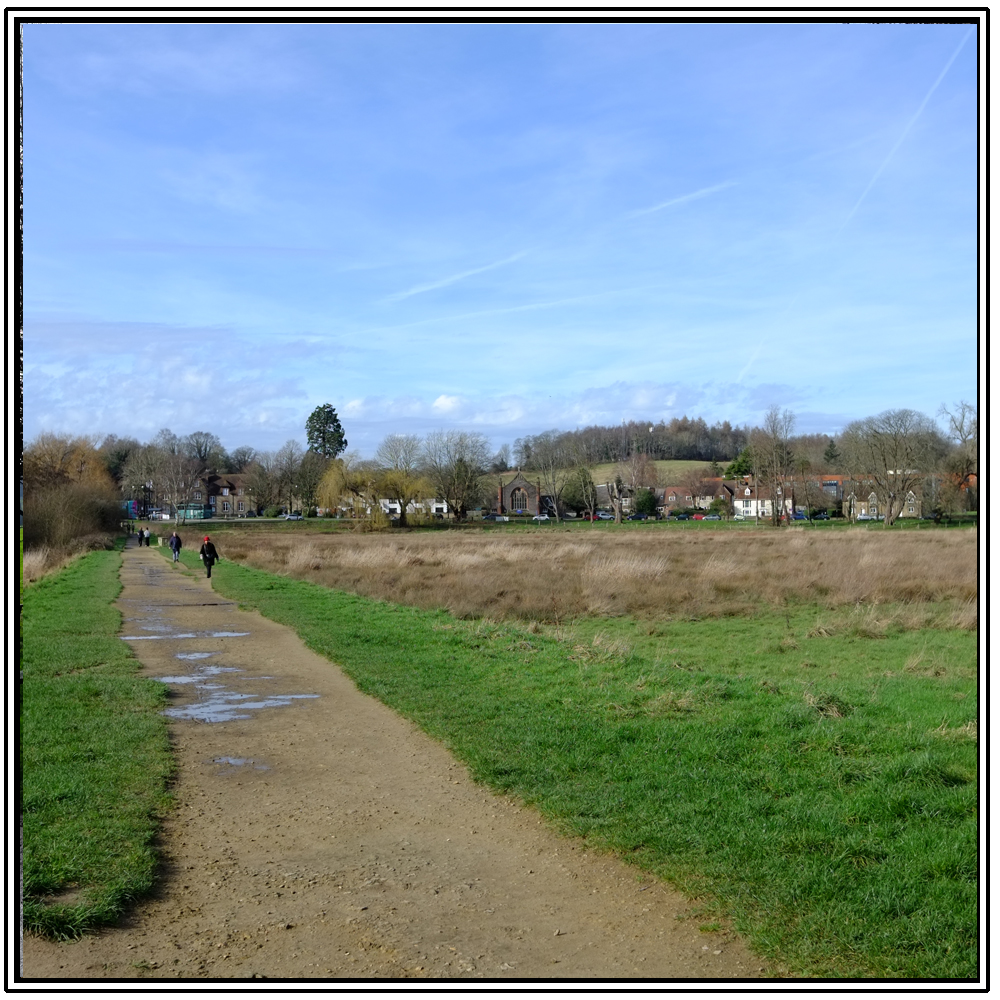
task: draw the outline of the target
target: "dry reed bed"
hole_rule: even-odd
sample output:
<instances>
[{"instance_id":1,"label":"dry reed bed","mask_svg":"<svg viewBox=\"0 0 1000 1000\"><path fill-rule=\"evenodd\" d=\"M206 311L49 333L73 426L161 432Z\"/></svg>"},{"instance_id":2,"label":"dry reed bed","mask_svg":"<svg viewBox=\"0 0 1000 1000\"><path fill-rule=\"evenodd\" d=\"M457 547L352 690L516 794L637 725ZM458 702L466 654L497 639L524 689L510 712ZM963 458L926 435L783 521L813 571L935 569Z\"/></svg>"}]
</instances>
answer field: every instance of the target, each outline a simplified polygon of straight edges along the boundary
<instances>
[{"instance_id":1,"label":"dry reed bed","mask_svg":"<svg viewBox=\"0 0 1000 1000\"><path fill-rule=\"evenodd\" d=\"M304 535L261 533L227 536L221 549L225 556L271 572L283 573L335 588L420 607L442 607L461 617L519 618L553 621L588 614L664 617L678 615L716 616L748 613L763 605L812 602L827 608L905 604L926 618L920 604L944 602L955 606L956 625L976 628L977 572L977 532L971 531L910 534L852 530L817 532L793 528L778 532L748 533L598 530L591 537L541 529L537 533L500 536L492 532Z\"/></svg>"}]
</instances>

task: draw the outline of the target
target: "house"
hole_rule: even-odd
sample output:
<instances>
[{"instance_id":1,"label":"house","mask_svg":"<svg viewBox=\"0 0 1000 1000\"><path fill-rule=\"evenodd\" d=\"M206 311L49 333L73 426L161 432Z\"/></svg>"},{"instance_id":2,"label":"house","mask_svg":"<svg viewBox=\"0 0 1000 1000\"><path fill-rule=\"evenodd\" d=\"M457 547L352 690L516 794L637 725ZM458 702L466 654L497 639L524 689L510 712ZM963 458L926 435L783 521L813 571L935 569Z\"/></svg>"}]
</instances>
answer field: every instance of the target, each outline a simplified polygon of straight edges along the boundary
<instances>
[{"instance_id":1,"label":"house","mask_svg":"<svg viewBox=\"0 0 1000 1000\"><path fill-rule=\"evenodd\" d=\"M208 510L204 516L227 518L245 516L248 511L259 513L240 474L217 474L203 471L196 479L192 488L190 501L187 506L194 510L200 505Z\"/></svg>"},{"instance_id":2,"label":"house","mask_svg":"<svg viewBox=\"0 0 1000 1000\"><path fill-rule=\"evenodd\" d=\"M885 506L880 503L875 491L860 484L852 484L856 487L842 499L842 509L845 517L854 520L859 518L870 519L884 519L886 512ZM920 518L922 514L922 502L912 490L907 492L896 518Z\"/></svg>"},{"instance_id":3,"label":"house","mask_svg":"<svg viewBox=\"0 0 1000 1000\"><path fill-rule=\"evenodd\" d=\"M421 515L444 516L449 513L447 501L439 498L426 498L421 500L411 501L406 506L407 515ZM398 517L401 513L401 501L381 498L379 504L383 512L390 517Z\"/></svg>"}]
</instances>

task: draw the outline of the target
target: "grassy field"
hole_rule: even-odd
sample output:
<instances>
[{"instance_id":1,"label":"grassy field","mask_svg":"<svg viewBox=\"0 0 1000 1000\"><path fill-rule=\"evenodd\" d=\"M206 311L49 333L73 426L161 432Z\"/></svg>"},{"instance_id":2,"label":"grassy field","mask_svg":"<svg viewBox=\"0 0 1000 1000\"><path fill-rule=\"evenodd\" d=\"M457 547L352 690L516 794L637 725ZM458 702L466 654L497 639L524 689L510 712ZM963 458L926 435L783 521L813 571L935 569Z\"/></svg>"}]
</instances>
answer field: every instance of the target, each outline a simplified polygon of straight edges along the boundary
<instances>
[{"instance_id":1,"label":"grassy field","mask_svg":"<svg viewBox=\"0 0 1000 1000\"><path fill-rule=\"evenodd\" d=\"M121 589L118 577L120 551L100 551L81 556L65 569L23 589L22 666L24 676L19 736L23 772L22 801L24 832L24 929L63 938L75 936L86 930L117 921L129 903L151 889L157 863L153 844L158 818L169 804L165 785L172 768L163 710L166 689L162 684L137 676L138 662L118 636L121 616L112 604Z\"/></svg>"},{"instance_id":2,"label":"grassy field","mask_svg":"<svg viewBox=\"0 0 1000 1000\"><path fill-rule=\"evenodd\" d=\"M544 526L508 532L505 527L455 531L370 534L343 532L236 530L212 532L222 556L259 568L374 597L427 608L444 608L461 617L518 618L553 622L583 616L628 614L653 618L745 616L763 608L815 606L828 610L909 602L894 612L920 624L947 620L959 626L976 627L978 533L973 528L900 533L863 527L828 530L806 528L730 530L722 523L682 524L580 525L566 530ZM182 530L185 547L197 549L200 532Z\"/></svg>"},{"instance_id":3,"label":"grassy field","mask_svg":"<svg viewBox=\"0 0 1000 1000\"><path fill-rule=\"evenodd\" d=\"M919 621L906 606L835 607L759 605L751 615L659 619L591 614L555 622L474 619L362 597L224 561L212 582L219 592L296 629L312 648L343 665L359 686L418 723L467 763L477 780L534 805L558 827L669 880L698 899L704 922L731 922L757 950L797 977L972 978L977 971L977 650L974 630L949 627L952 610L928 603Z\"/></svg>"}]
</instances>

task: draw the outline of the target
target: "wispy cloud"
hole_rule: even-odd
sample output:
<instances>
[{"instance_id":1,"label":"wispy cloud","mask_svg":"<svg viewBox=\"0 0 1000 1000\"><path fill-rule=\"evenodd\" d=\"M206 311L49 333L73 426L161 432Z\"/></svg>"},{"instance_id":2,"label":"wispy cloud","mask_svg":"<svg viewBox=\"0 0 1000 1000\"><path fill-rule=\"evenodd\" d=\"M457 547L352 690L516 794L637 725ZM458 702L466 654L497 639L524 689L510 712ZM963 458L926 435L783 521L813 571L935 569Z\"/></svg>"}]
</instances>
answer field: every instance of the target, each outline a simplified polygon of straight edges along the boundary
<instances>
[{"instance_id":1,"label":"wispy cloud","mask_svg":"<svg viewBox=\"0 0 1000 1000\"><path fill-rule=\"evenodd\" d=\"M701 189L646 208L640 209L627 214L625 218L633 218L654 213L667 208L691 202L729 188L735 186L737 182L733 181L728 181L721 184Z\"/></svg>"},{"instance_id":2,"label":"wispy cloud","mask_svg":"<svg viewBox=\"0 0 1000 1000\"><path fill-rule=\"evenodd\" d=\"M931 97L943 80L969 38L974 33L975 29L971 27L959 43L952 55L928 91L916 112L910 120L882 163L875 172L868 184L844 220L837 234L843 231L857 211L880 176L923 112Z\"/></svg>"},{"instance_id":3,"label":"wispy cloud","mask_svg":"<svg viewBox=\"0 0 1000 1000\"><path fill-rule=\"evenodd\" d=\"M489 271L511 263L524 257L528 252L524 251L482 267L472 269L443 278L433 282L415 286L407 290L388 296L387 301L395 302L429 291L448 286L471 276Z\"/></svg>"}]
</instances>

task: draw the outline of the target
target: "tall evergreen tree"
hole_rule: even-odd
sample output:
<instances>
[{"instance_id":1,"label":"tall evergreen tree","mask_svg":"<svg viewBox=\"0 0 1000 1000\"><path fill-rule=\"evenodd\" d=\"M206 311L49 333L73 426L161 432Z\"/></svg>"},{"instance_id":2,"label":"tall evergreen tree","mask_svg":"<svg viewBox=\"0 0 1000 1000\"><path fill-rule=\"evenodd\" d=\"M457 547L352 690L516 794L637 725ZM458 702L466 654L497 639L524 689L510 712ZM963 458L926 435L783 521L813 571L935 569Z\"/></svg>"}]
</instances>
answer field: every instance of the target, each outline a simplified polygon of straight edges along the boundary
<instances>
[{"instance_id":1,"label":"tall evergreen tree","mask_svg":"<svg viewBox=\"0 0 1000 1000\"><path fill-rule=\"evenodd\" d=\"M334 458L346 449L348 443L335 408L330 404L323 404L315 409L308 419L305 426L309 450L317 453L328 459Z\"/></svg>"}]
</instances>

